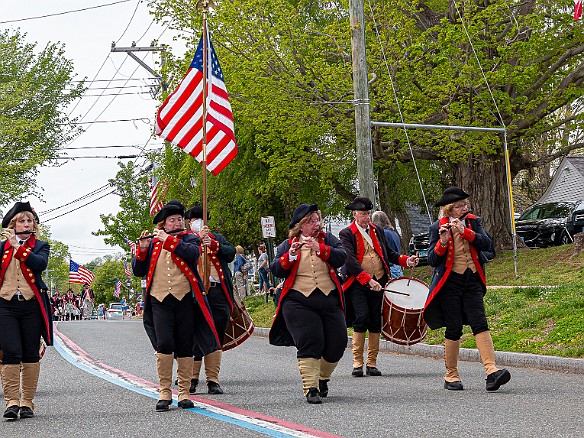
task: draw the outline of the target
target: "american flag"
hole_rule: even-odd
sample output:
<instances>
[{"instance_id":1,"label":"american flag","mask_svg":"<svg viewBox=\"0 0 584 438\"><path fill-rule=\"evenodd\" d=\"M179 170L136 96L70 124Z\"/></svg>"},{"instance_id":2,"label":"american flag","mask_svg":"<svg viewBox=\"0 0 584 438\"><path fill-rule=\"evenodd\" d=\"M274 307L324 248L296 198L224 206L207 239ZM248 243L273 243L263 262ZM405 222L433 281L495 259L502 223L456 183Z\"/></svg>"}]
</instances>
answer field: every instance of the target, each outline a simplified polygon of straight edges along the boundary
<instances>
[{"instance_id":1,"label":"american flag","mask_svg":"<svg viewBox=\"0 0 584 438\"><path fill-rule=\"evenodd\" d=\"M167 186L159 180L157 178L153 177L151 181L150 202L150 216L154 216L156 213L162 209L164 205L163 198L167 190Z\"/></svg>"},{"instance_id":2,"label":"american flag","mask_svg":"<svg viewBox=\"0 0 584 438\"><path fill-rule=\"evenodd\" d=\"M132 277L132 273L128 265L127 261L124 260L124 267L125 273L128 277Z\"/></svg>"},{"instance_id":3,"label":"american flag","mask_svg":"<svg viewBox=\"0 0 584 438\"><path fill-rule=\"evenodd\" d=\"M582 0L575 0L574 3L574 20L577 20L581 18L583 10L583 5Z\"/></svg>"},{"instance_id":4,"label":"american flag","mask_svg":"<svg viewBox=\"0 0 584 438\"><path fill-rule=\"evenodd\" d=\"M132 255L135 255L136 251L136 243L132 241L130 241L126 236L125 240L130 249Z\"/></svg>"},{"instance_id":5,"label":"american flag","mask_svg":"<svg viewBox=\"0 0 584 438\"><path fill-rule=\"evenodd\" d=\"M71 260L70 261L69 282L77 284L91 284L95 276L90 270L81 265Z\"/></svg>"},{"instance_id":6,"label":"american flag","mask_svg":"<svg viewBox=\"0 0 584 438\"><path fill-rule=\"evenodd\" d=\"M116 287L113 293L114 297L119 298L121 291L122 282L120 280L116 280Z\"/></svg>"},{"instance_id":7,"label":"american flag","mask_svg":"<svg viewBox=\"0 0 584 438\"><path fill-rule=\"evenodd\" d=\"M187 73L175 91L169 95L159 109L157 116L157 126L156 133L166 140L179 147L199 161L203 162L203 35L192 62ZM207 31L208 48L207 53L207 62L206 125L206 167L213 175L217 175L237 154L238 149L235 138L232 111L221 68Z\"/></svg>"}]
</instances>

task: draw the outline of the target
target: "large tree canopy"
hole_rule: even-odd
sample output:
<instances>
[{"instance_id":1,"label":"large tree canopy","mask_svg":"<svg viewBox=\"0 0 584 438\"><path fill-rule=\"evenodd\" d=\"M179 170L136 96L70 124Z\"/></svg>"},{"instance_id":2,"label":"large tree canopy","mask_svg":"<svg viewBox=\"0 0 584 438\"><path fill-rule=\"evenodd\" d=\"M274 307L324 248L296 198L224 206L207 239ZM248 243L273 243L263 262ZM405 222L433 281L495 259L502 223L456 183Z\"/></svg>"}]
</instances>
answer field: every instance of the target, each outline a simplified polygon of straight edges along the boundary
<instances>
[{"instance_id":1,"label":"large tree canopy","mask_svg":"<svg viewBox=\"0 0 584 438\"><path fill-rule=\"evenodd\" d=\"M2 183L0 187L0 205L4 204L13 197L25 195L36 188L35 178L40 165L51 163L59 153L59 148L79 133L79 129L73 126L64 110L68 104L79 97L83 90L83 84L71 85L73 74L73 66L70 60L65 58L63 47L56 44L49 44L42 50L38 51L36 45L25 42L25 35L18 32L5 31L0 33L0 168L2 168Z\"/></svg>"},{"instance_id":2,"label":"large tree canopy","mask_svg":"<svg viewBox=\"0 0 584 438\"><path fill-rule=\"evenodd\" d=\"M365 3L367 49L372 120L414 123L506 127L513 176L522 170L536 168L582 147L582 96L584 92L584 28L572 20L567 7L545 0L518 2L505 0L483 1L415 1L391 0ZM348 0L330 1L300 0L219 0L217 9L210 17L210 29L232 98L240 155L209 185L211 209L222 211L239 239L252 230L262 214L276 215L279 237L286 232L286 218L299 202L318 202L327 214L341 213L343 203L356 194L356 177ZM456 183L473 194L475 212L484 216L490 230L500 236L497 243L508 243L510 226L506 200L506 182L503 149L504 135L447 131L408 131L409 140L402 130L375 129L373 151L381 208L402 218L407 202L421 203L422 198L411 155L415 157L423 190L431 204L445 186ZM149 2L160 20L171 20L194 48L199 39L201 17L192 0L187 8L184 2L162 0ZM166 152L165 164L176 194L188 187L194 201L198 195L198 166L180 151ZM163 73L173 79L171 89L185 72L193 52L180 61L169 59Z\"/></svg>"}]
</instances>

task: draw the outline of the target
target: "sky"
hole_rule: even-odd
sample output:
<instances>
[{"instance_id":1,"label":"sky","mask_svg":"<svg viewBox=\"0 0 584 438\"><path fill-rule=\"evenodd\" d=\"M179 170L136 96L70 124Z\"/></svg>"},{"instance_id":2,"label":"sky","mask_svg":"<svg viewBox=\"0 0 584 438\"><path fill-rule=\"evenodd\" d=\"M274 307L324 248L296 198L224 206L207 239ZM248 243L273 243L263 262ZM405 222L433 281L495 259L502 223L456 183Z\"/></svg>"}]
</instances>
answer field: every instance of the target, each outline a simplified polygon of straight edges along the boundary
<instances>
[{"instance_id":1,"label":"sky","mask_svg":"<svg viewBox=\"0 0 584 438\"><path fill-rule=\"evenodd\" d=\"M69 245L72 260L83 265L96 258L121 252L123 248L106 245L101 237L90 234L103 227L99 214L116 214L119 210L119 197L103 187L118 171L118 159L102 157L140 154L141 149L150 150L162 147L159 138L151 138L158 101L152 98L149 85L154 83L151 74L125 53L111 52L112 42L116 42L116 47L149 46L154 38L169 46L174 54L180 56L184 53L184 45L173 41L174 33L161 24L154 24L145 0L28 0L19 2L0 0L0 30L17 29L26 34L26 42L37 43L39 51L49 43L64 43L64 56L74 62L75 80L87 79L89 88L84 97L66 110L70 117L79 117L85 132L65 147L62 154L71 157L101 157L61 160L61 167L42 167L37 181L40 190L38 195L27 198L40 216L41 222L49 226L52 239ZM134 53L149 66L155 68L160 55L152 52ZM145 164L145 159L138 159L137 164ZM138 236L127 236L134 240Z\"/></svg>"}]
</instances>

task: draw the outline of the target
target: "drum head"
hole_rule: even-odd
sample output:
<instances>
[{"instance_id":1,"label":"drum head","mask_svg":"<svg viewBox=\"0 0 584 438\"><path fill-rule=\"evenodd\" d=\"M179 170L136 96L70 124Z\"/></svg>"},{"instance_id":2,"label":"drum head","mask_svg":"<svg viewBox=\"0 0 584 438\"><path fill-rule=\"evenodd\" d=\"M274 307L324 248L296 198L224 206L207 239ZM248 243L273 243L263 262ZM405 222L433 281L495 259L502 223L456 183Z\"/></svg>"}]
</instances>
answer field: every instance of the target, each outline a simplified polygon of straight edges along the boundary
<instances>
[{"instance_id":1,"label":"drum head","mask_svg":"<svg viewBox=\"0 0 584 438\"><path fill-rule=\"evenodd\" d=\"M424 282L418 279L414 278L399 277L391 280L387 283L384 289L384 294L387 300L399 307L403 309L422 309L426 301L428 295L429 289L428 285Z\"/></svg>"}]
</instances>

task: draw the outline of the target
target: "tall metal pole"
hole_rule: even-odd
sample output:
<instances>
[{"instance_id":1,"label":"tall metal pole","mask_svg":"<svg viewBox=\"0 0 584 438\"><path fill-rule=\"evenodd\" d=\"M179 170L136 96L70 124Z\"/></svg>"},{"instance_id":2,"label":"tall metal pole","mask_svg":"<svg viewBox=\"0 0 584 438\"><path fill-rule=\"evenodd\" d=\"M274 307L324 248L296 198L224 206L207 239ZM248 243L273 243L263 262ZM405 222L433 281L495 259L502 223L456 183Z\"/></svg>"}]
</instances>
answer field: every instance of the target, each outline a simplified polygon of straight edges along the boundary
<instances>
[{"instance_id":1,"label":"tall metal pole","mask_svg":"<svg viewBox=\"0 0 584 438\"><path fill-rule=\"evenodd\" d=\"M349 6L351 33L353 79L355 114L357 169L360 194L369 198L375 203L375 191L373 167L370 115L370 104L368 94L368 72L366 58L364 13L363 0L349 0Z\"/></svg>"}]
</instances>

